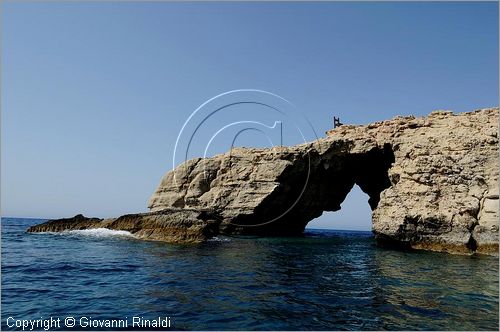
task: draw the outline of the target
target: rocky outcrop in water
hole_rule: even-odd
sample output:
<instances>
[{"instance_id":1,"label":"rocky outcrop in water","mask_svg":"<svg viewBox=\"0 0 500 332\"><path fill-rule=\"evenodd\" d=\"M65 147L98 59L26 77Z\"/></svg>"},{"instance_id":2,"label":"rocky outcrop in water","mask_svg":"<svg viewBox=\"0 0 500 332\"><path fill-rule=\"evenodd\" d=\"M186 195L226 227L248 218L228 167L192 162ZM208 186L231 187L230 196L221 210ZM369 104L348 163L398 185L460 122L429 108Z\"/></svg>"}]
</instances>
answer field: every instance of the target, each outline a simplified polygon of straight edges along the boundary
<instances>
[{"instance_id":1,"label":"rocky outcrop in water","mask_svg":"<svg viewBox=\"0 0 500 332\"><path fill-rule=\"evenodd\" d=\"M129 215L114 219L113 229L132 229L143 237L171 241L201 240L215 234L284 235L300 235L307 223L327 211L337 211L355 183L368 195L368 202L372 210L373 231L380 245L461 253L475 252L493 254L498 252L498 175L499 171L498 148L498 108L465 113L433 112L427 117L401 117L364 126L342 126L328 132L326 137L313 142L290 147L277 147L270 149L254 149L238 148L211 158L189 160L166 174L149 200L150 214ZM181 219L167 217L181 214L188 211ZM205 219L195 214L204 211ZM117 221L125 217L128 222Z\"/></svg>"},{"instance_id":2,"label":"rocky outcrop in water","mask_svg":"<svg viewBox=\"0 0 500 332\"><path fill-rule=\"evenodd\" d=\"M201 210L168 208L157 212L124 215L120 217L108 219L90 218L86 218L80 214L71 218L52 220L45 223L28 228L27 232L57 232L75 230L102 228L127 231L131 233L136 237L141 239L179 243L199 242L212 237L218 234L218 226L221 220L214 212L206 210Z\"/></svg>"}]
</instances>

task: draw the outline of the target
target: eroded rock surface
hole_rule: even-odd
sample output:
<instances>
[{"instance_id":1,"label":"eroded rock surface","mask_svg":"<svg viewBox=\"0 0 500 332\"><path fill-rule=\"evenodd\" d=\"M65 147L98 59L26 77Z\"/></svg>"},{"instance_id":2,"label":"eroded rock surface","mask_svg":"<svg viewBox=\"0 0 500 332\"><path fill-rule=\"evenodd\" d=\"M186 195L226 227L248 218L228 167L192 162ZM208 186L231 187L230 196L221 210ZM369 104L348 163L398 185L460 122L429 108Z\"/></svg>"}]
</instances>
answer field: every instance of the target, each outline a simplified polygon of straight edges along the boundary
<instances>
[{"instance_id":1,"label":"eroded rock surface","mask_svg":"<svg viewBox=\"0 0 500 332\"><path fill-rule=\"evenodd\" d=\"M291 147L267 149L234 149L230 152L205 159L193 159L167 173L150 199L148 205L153 212L169 207L192 208L213 208L220 211L222 218L221 232L268 235L300 234L308 222L325 211L336 211L355 183L369 196L369 203L373 211L373 230L380 244L461 253L477 252L484 253L498 253L498 168L498 108L458 114L442 111L433 112L427 117L401 117L364 126L343 126L328 132L326 137L315 142Z\"/></svg>"},{"instance_id":2,"label":"eroded rock surface","mask_svg":"<svg viewBox=\"0 0 500 332\"><path fill-rule=\"evenodd\" d=\"M499 202L498 197L499 152L498 147L498 109L488 109L475 112L455 115L450 112L432 112L428 118L407 118L373 125L374 129L379 128L376 138L383 142L390 138L395 156L395 163L389 171L391 186L381 193L381 200L377 208L373 212L373 230L380 240L389 239L417 248L442 251L461 252L498 253Z\"/></svg>"},{"instance_id":3,"label":"eroded rock surface","mask_svg":"<svg viewBox=\"0 0 500 332\"><path fill-rule=\"evenodd\" d=\"M427 117L398 117L394 119L362 126L345 125L328 132L326 137L313 142L290 147L277 147L270 149L256 149L238 148L210 158L189 160L166 174L149 200L150 213L124 216L106 221L81 221L81 227L101 227L128 230L142 237L173 242L198 241L217 234L297 235L302 233L307 223L327 211L337 211L355 183L369 196L368 202L372 210L373 231L379 244L458 253L479 253L494 254L498 252L499 192L498 107L459 114L442 111L432 113ZM57 230L65 229L59 222L39 228Z\"/></svg>"},{"instance_id":4,"label":"eroded rock surface","mask_svg":"<svg viewBox=\"0 0 500 332\"><path fill-rule=\"evenodd\" d=\"M122 217L107 219L91 218L87 218L81 215L81 214L71 218L52 220L45 223L28 228L27 232L59 232L64 231L103 228L128 231L137 237L141 239L171 242L180 242L184 243L191 242L200 242L218 234L218 226L221 220L214 212L206 210L199 210L171 208L156 212L123 215Z\"/></svg>"},{"instance_id":5,"label":"eroded rock surface","mask_svg":"<svg viewBox=\"0 0 500 332\"><path fill-rule=\"evenodd\" d=\"M212 158L191 160L166 174L157 190L150 199L149 206L153 211L159 211L172 206L195 209L204 208L215 208L222 216L221 231L227 233L262 235L300 235L309 221L319 216L325 211L336 211L340 209L340 205L354 185L358 184L370 197L370 203L373 208L377 206L380 192L391 185L387 172L394 158L390 145L378 146L375 141L355 141L348 139L325 139L317 142L291 147L270 149L234 149L229 153L218 155Z\"/></svg>"}]
</instances>

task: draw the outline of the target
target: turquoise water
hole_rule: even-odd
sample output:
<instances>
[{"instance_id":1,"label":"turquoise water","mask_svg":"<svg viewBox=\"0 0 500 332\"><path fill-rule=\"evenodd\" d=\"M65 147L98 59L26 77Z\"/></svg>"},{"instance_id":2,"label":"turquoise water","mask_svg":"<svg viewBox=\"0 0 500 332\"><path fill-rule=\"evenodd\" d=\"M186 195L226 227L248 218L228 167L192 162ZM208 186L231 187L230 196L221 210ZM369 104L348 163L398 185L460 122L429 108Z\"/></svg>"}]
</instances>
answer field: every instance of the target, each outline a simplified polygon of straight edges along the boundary
<instances>
[{"instance_id":1,"label":"turquoise water","mask_svg":"<svg viewBox=\"0 0 500 332\"><path fill-rule=\"evenodd\" d=\"M465 257L437 253L392 251L376 247L370 233L337 231L310 230L301 238L220 239L197 245L171 245L163 243L139 241L123 234L106 233L26 234L26 228L43 220L4 218L2 222L2 330L15 330L7 325L7 318L20 319L61 318L61 329L65 329L63 319L71 315L78 323L82 316L98 320L127 318L131 329L132 317L157 318L170 317L171 329L182 330L383 330L498 330L499 320L498 258L482 256Z\"/></svg>"}]
</instances>

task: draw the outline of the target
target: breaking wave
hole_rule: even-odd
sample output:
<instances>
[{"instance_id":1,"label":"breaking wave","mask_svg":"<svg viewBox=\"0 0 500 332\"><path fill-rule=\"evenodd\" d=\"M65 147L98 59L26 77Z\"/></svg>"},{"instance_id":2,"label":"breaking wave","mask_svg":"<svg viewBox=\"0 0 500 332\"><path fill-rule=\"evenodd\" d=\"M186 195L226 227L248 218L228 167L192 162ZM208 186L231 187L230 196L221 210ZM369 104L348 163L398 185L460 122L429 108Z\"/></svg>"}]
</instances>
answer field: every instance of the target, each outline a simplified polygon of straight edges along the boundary
<instances>
[{"instance_id":1,"label":"breaking wave","mask_svg":"<svg viewBox=\"0 0 500 332\"><path fill-rule=\"evenodd\" d=\"M68 234L85 236L98 237L135 237L133 234L127 231L119 230L113 230L105 228L96 228L96 229L74 230L64 231L60 233L63 234Z\"/></svg>"},{"instance_id":2,"label":"breaking wave","mask_svg":"<svg viewBox=\"0 0 500 332\"><path fill-rule=\"evenodd\" d=\"M209 242L229 242L232 241L228 238L224 237L220 237L214 236L216 237L213 237L207 240Z\"/></svg>"}]
</instances>

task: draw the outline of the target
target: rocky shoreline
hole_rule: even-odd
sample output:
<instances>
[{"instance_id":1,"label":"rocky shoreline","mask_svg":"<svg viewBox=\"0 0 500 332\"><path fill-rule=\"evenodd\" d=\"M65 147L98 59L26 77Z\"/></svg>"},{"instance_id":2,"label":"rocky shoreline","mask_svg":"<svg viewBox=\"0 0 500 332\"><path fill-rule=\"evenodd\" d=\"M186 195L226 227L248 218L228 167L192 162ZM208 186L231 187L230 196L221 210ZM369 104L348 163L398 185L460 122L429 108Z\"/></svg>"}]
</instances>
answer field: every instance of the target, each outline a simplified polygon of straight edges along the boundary
<instances>
[{"instance_id":1,"label":"rocky shoreline","mask_svg":"<svg viewBox=\"0 0 500 332\"><path fill-rule=\"evenodd\" d=\"M429 250L463 254L476 253L498 255L499 201L499 157L498 132L499 108L489 108L466 113L434 112L426 117L398 117L391 120L360 126L345 125L327 132L327 136L316 141L295 146L264 149L236 148L227 153L208 158L199 158L187 161L166 174L149 200L150 213L131 214L111 219L86 218L80 215L66 219L54 220L28 228L28 232L56 232L75 229L104 228L128 231L143 239L181 243L202 241L219 234L236 234L270 236L300 235L309 221L319 216L325 211L337 211L352 187L356 184L368 195L368 203L372 210L373 233L380 246Z\"/></svg>"}]
</instances>

